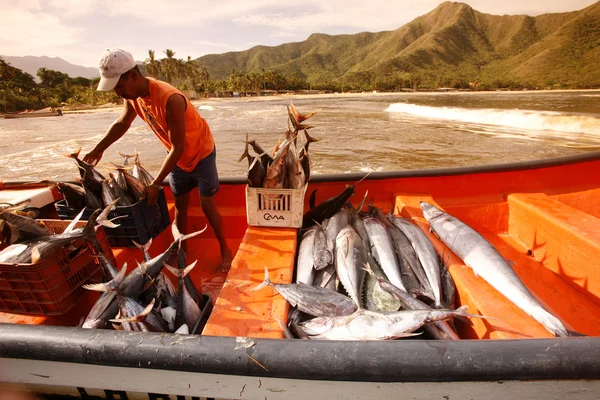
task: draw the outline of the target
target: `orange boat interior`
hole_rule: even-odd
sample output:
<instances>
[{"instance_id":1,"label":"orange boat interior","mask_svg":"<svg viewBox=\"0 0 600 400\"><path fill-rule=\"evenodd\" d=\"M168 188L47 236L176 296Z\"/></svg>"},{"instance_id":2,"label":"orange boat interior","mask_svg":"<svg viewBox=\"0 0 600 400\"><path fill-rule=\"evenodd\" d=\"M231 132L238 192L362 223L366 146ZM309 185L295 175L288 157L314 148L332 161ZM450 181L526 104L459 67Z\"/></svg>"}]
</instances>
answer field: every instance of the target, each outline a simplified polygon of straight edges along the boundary
<instances>
[{"instance_id":1,"label":"orange boat interior","mask_svg":"<svg viewBox=\"0 0 600 400\"><path fill-rule=\"evenodd\" d=\"M572 330L587 335L600 336L600 205L600 176L596 172L600 167L600 160L550 167L498 172L368 179L358 184L351 200L356 207L368 189L368 198L385 212L393 209L395 213L411 218L429 237L447 265L457 287L458 305L469 305L468 312L495 318L487 319L455 320L458 332L462 339L515 339L551 337L550 333L464 265L430 230L419 206L421 200L434 204L468 224L489 240L511 264L518 275L531 292ZM216 201L222 217L228 242L236 256L227 274L219 271L221 259L218 243L210 227L187 244L188 262L199 261L190 275L196 286L211 296L214 307L202 334L217 336L243 336L259 338L284 338L276 318L286 323L289 304L271 287L251 292L264 279L264 266L268 267L271 280L276 283L293 282L298 236L298 229L248 227L246 220L245 185L222 183ZM0 322L76 326L98 298L98 293L90 292L70 311L59 317L47 317L0 313ZM317 204L340 193L350 182L329 181L309 184L305 201L306 212L310 193L317 189ZM119 267L126 261L130 271L143 259L139 249L112 247ZM190 229L202 229L207 223L197 196L193 196L190 214ZM172 240L170 229L166 229L153 242L149 253L154 256L165 250ZM171 219L174 211L172 195L167 186L166 190ZM53 206L48 205L49 218L57 218Z\"/></svg>"}]
</instances>

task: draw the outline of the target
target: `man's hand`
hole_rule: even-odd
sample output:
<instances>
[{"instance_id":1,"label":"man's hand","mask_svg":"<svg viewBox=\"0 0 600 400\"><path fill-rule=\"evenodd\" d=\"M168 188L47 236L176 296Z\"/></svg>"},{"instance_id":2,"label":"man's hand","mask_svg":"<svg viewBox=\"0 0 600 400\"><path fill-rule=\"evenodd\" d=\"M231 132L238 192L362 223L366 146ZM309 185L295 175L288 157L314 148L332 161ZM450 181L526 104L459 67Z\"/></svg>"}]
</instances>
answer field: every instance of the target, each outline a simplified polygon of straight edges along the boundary
<instances>
[{"instance_id":1,"label":"man's hand","mask_svg":"<svg viewBox=\"0 0 600 400\"><path fill-rule=\"evenodd\" d=\"M146 200L148 205L153 205L157 202L158 196L160 192L160 186L155 184L151 184L151 185L146 186L145 195L146 193Z\"/></svg>"},{"instance_id":2,"label":"man's hand","mask_svg":"<svg viewBox=\"0 0 600 400\"><path fill-rule=\"evenodd\" d=\"M92 150L92 151L85 155L83 159L83 161L94 166L100 161L104 153L96 150Z\"/></svg>"}]
</instances>

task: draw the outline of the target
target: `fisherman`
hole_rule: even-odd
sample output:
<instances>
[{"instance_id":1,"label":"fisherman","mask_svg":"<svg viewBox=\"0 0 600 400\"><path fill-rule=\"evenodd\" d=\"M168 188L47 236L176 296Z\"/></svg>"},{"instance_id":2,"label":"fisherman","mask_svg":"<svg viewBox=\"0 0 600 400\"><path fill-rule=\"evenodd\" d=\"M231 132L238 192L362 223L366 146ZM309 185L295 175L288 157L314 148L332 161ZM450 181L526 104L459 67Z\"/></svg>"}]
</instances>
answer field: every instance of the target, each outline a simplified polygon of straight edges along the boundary
<instances>
[{"instance_id":1,"label":"fisherman","mask_svg":"<svg viewBox=\"0 0 600 400\"><path fill-rule=\"evenodd\" d=\"M232 260L232 253L226 241L221 217L218 211L213 196L219 191L219 180L216 165L216 149L213 136L206 120L202 118L191 103L182 92L165 82L142 75L131 54L121 49L110 49L102 54L99 64L100 80L97 91L113 91L124 100L122 113L110 127L102 140L82 160L92 164L97 164L107 148L124 135L137 115L145 121L169 151L153 182L146 187L147 204L153 205L157 200L162 183L168 174L170 186L175 198L175 221L180 232L187 233L187 216L190 199L190 192L197 187L199 191L202 208L219 242L222 256L222 271L228 271Z\"/></svg>"}]
</instances>

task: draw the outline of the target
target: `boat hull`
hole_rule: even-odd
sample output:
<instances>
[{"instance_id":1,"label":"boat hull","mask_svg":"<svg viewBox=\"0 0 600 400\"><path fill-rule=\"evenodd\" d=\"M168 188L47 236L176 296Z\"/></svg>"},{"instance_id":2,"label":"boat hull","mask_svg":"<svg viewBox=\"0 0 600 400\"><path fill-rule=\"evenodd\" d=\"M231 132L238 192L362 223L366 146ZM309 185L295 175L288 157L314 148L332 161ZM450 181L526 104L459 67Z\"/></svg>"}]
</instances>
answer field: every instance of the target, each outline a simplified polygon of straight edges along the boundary
<instances>
[{"instance_id":1,"label":"boat hull","mask_svg":"<svg viewBox=\"0 0 600 400\"><path fill-rule=\"evenodd\" d=\"M128 398L174 398L180 396L230 399L241 398L364 398L368 396L396 398L400 392L408 398L526 399L538 393L546 398L590 398L600 390L600 278L598 222L600 215L600 175L593 173L600 168L600 152L541 161L455 169L374 173L358 185L352 201L355 205L367 189L385 213L390 209L410 219L428 235L438 252L443 255L458 289L458 305L470 304L469 312L495 317L492 322L473 318L470 323L455 321L462 340L330 341L286 340L272 317L286 318L289 305L270 288L250 293L249 289L263 281L265 263L278 282L292 281L298 231L292 229L247 227L245 212L245 182L241 179L223 179L216 201L223 215L226 234L238 252L228 276L219 281L222 287L210 295L217 300L202 336L86 330L74 328L81 315L76 313L55 319L0 318L0 326L0 382L17 385L26 390L69 395L119 398L113 391L125 391ZM515 271L529 288L575 330L589 337L552 338L547 331L475 275L431 234L419 208L419 200L432 201L469 223L497 246L502 254L514 262ZM304 209L313 190L318 188L317 203L334 196L365 174L314 176L308 187ZM191 272L194 275L211 269L219 263L216 240L208 230L206 238L189 248L192 256L203 260L203 268ZM133 250L113 249L118 262L133 265L140 255ZM192 225L201 229L206 222L197 199L192 201ZM240 347L235 337L251 337L250 347ZM171 241L166 232L154 242L166 245ZM171 213L173 209L172 193L166 191ZM15 189L18 185L3 183L2 190ZM94 301L76 306L80 313Z\"/></svg>"},{"instance_id":2,"label":"boat hull","mask_svg":"<svg viewBox=\"0 0 600 400\"><path fill-rule=\"evenodd\" d=\"M542 393L550 398L583 398L600 389L600 358L597 338L571 338L479 341L475 340L432 342L417 340L404 341L346 342L256 339L249 348L239 347L236 338L143 333L84 330L74 328L48 327L43 338L33 326L0 324L0 361L2 382L24 385L30 390L84 397L93 395L113 399L120 390L144 398L159 398L155 394L228 399L245 398L255 399L314 398L364 398L369 395L379 398L396 398L400 390L407 398L424 399L438 398L519 399L531 398L532 393Z\"/></svg>"}]
</instances>

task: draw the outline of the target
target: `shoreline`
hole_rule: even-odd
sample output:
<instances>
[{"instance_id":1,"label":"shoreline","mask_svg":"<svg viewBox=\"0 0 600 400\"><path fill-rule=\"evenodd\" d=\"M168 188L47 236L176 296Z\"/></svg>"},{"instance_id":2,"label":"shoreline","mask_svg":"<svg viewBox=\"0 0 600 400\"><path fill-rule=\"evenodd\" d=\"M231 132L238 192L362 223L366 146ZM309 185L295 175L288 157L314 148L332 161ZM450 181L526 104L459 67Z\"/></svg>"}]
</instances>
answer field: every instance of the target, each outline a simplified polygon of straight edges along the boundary
<instances>
[{"instance_id":1,"label":"shoreline","mask_svg":"<svg viewBox=\"0 0 600 400\"><path fill-rule=\"evenodd\" d=\"M281 94L266 96L226 97L212 97L190 100L193 106L197 106L212 102L250 102L275 101L288 98L296 99L340 98L357 97L382 96L380 97L410 95L441 95L439 94L452 95L489 94L519 94L526 93L530 94L535 93L564 93L581 92L600 93L600 89L564 89L548 90L543 89L539 90L505 90L483 91L452 91L394 92L361 92L357 93L343 92L312 94ZM111 105L106 104L101 106L72 110L65 108L60 110L65 114L94 114L108 112L117 112L123 107L117 104Z\"/></svg>"}]
</instances>

